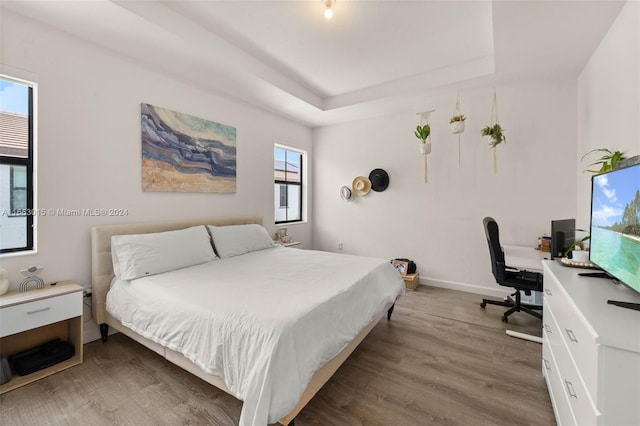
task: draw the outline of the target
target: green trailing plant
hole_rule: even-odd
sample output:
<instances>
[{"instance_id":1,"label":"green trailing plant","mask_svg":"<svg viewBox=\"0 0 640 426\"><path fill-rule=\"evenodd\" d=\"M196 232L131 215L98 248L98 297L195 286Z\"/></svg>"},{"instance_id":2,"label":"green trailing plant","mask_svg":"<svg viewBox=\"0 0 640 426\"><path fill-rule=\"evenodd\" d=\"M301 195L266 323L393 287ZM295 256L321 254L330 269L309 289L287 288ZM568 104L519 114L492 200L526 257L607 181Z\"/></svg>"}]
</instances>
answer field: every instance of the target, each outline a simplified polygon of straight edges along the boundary
<instances>
[{"instance_id":1,"label":"green trailing plant","mask_svg":"<svg viewBox=\"0 0 640 426\"><path fill-rule=\"evenodd\" d=\"M461 115L455 115L450 119L450 123L458 122L462 122L466 120L466 118L464 115L460 114Z\"/></svg>"},{"instance_id":2,"label":"green trailing plant","mask_svg":"<svg viewBox=\"0 0 640 426\"><path fill-rule=\"evenodd\" d=\"M615 169L618 162L625 159L624 155L621 151L616 151L612 152L611 150L604 148L599 149L594 149L588 152L582 156L581 161L582 161L588 156L593 153L602 153L601 157L594 162L588 165L588 167L593 166L600 165L600 170L584 169L585 172L597 173L601 173L609 171Z\"/></svg>"},{"instance_id":3,"label":"green trailing plant","mask_svg":"<svg viewBox=\"0 0 640 426\"><path fill-rule=\"evenodd\" d=\"M497 123L492 126L487 126L483 128L481 132L482 136L489 136L491 139L490 145L492 149L501 143L506 142L506 137L503 132L505 130Z\"/></svg>"},{"instance_id":4,"label":"green trailing plant","mask_svg":"<svg viewBox=\"0 0 640 426\"><path fill-rule=\"evenodd\" d=\"M429 125L427 123L423 126L418 125L414 133L416 137L422 141L422 143L426 143L428 136L429 138L430 132L431 130Z\"/></svg>"},{"instance_id":5,"label":"green trailing plant","mask_svg":"<svg viewBox=\"0 0 640 426\"><path fill-rule=\"evenodd\" d=\"M583 243L590 240L590 235L587 235L576 241L564 252L565 257L568 257L568 254L572 251L578 246L578 247L583 248ZM584 232L588 232L582 229L576 229L576 231Z\"/></svg>"}]
</instances>

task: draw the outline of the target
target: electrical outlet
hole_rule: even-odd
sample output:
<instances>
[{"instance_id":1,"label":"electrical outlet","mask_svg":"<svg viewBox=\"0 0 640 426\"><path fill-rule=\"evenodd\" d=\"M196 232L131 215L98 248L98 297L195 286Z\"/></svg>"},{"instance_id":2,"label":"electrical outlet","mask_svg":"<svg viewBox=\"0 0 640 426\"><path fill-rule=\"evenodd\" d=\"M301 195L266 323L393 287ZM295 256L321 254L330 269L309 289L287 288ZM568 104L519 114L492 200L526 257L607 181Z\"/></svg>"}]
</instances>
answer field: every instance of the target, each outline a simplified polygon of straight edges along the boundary
<instances>
[{"instance_id":1,"label":"electrical outlet","mask_svg":"<svg viewBox=\"0 0 640 426\"><path fill-rule=\"evenodd\" d=\"M341 251L343 250L343 244L342 242L338 242L338 250Z\"/></svg>"}]
</instances>

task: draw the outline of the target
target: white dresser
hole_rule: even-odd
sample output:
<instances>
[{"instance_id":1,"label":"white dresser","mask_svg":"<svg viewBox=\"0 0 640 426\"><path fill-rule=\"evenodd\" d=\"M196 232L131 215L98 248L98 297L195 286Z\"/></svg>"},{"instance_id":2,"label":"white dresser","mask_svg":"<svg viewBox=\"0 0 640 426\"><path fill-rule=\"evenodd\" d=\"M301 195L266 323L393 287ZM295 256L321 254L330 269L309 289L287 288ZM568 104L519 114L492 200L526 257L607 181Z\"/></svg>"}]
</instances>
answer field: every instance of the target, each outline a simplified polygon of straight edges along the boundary
<instances>
[{"instance_id":1,"label":"white dresser","mask_svg":"<svg viewBox=\"0 0 640 426\"><path fill-rule=\"evenodd\" d=\"M621 284L615 284L608 279L580 277L578 273L592 271L565 267L554 261L544 261L543 361L542 369L549 391L558 425L590 425L623 426L640 425L640 312L607 304L607 300L613 300L640 303L640 294Z\"/></svg>"}]
</instances>

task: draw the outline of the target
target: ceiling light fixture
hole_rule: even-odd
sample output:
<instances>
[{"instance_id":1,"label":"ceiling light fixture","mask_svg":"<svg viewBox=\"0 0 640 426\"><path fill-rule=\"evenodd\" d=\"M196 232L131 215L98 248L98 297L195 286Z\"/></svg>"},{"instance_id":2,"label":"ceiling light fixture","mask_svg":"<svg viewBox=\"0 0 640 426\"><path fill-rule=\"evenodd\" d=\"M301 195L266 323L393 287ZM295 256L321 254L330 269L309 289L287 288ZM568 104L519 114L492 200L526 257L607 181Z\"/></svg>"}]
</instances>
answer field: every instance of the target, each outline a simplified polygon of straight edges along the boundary
<instances>
[{"instance_id":1,"label":"ceiling light fixture","mask_svg":"<svg viewBox=\"0 0 640 426\"><path fill-rule=\"evenodd\" d=\"M324 14L326 19L331 19L333 15L333 12L332 7L335 2L335 0L321 0L324 5L325 5L325 9Z\"/></svg>"}]
</instances>

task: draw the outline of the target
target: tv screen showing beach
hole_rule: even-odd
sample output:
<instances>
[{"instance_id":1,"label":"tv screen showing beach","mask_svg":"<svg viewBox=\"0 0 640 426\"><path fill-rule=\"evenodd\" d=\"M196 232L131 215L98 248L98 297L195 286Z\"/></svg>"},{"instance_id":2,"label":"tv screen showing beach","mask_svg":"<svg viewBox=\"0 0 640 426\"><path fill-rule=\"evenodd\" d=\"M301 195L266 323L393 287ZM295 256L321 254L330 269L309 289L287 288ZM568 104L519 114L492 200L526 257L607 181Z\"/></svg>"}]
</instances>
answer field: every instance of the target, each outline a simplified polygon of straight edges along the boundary
<instances>
[{"instance_id":1,"label":"tv screen showing beach","mask_svg":"<svg viewBox=\"0 0 640 426\"><path fill-rule=\"evenodd\" d=\"M608 273L640 293L640 163L633 166L594 176L592 194L590 255L591 261L596 264Z\"/></svg>"}]
</instances>

